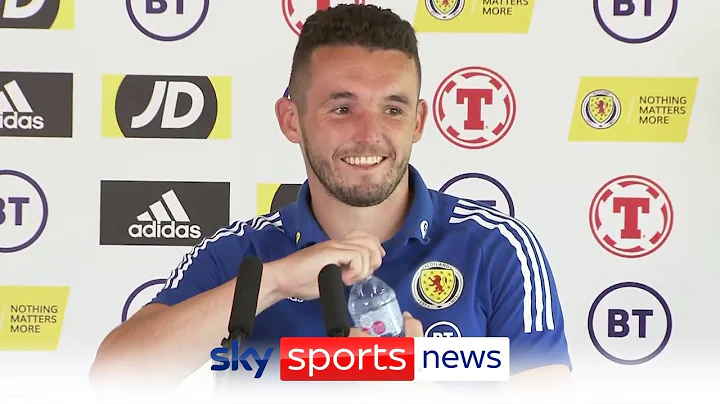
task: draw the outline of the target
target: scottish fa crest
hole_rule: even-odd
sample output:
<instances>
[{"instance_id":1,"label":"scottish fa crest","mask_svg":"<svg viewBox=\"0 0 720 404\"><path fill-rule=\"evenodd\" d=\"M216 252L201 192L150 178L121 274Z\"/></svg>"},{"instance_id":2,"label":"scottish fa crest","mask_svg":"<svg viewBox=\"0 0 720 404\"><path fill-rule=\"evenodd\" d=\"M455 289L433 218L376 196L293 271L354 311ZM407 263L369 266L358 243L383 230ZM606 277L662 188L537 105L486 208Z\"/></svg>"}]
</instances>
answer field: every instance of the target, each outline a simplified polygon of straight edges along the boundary
<instances>
[{"instance_id":1,"label":"scottish fa crest","mask_svg":"<svg viewBox=\"0 0 720 404\"><path fill-rule=\"evenodd\" d=\"M596 129L603 129L611 127L619 120L621 113L621 107L620 102L616 95L607 90L595 90L587 95L583 100L581 108L581 113L583 118L587 124Z\"/></svg>"},{"instance_id":2,"label":"scottish fa crest","mask_svg":"<svg viewBox=\"0 0 720 404\"><path fill-rule=\"evenodd\" d=\"M436 18L442 20L451 20L461 13L465 4L465 0L426 0L426 8L431 15Z\"/></svg>"},{"instance_id":3,"label":"scottish fa crest","mask_svg":"<svg viewBox=\"0 0 720 404\"><path fill-rule=\"evenodd\" d=\"M464 281L462 274L458 269L451 265L440 261L433 261L425 264L417 270L412 281L412 292L415 299L422 307L435 310L444 309L450 307L458 300L461 295Z\"/></svg>"}]
</instances>

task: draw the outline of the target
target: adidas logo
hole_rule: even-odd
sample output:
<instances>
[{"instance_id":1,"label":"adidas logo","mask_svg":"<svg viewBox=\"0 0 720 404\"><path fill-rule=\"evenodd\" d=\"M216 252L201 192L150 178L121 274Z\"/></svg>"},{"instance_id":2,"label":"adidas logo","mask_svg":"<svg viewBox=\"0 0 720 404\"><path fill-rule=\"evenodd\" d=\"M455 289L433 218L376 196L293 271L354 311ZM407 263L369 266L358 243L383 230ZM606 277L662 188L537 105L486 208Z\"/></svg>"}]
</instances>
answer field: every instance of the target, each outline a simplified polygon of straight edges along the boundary
<instances>
[{"instance_id":1,"label":"adidas logo","mask_svg":"<svg viewBox=\"0 0 720 404\"><path fill-rule=\"evenodd\" d=\"M45 126L44 118L39 115L35 115L33 109L16 81L14 80L4 85L3 89L0 93L0 129L42 130Z\"/></svg>"},{"instance_id":2,"label":"adidas logo","mask_svg":"<svg viewBox=\"0 0 720 404\"><path fill-rule=\"evenodd\" d=\"M130 225L128 229L128 234L134 238L163 238L168 239L181 238L186 239L191 238L196 239L200 239L202 234L200 226L192 224L185 210L173 190L171 190L162 195L161 199L149 206L149 210L144 212L137 216L138 223Z\"/></svg>"}]
</instances>

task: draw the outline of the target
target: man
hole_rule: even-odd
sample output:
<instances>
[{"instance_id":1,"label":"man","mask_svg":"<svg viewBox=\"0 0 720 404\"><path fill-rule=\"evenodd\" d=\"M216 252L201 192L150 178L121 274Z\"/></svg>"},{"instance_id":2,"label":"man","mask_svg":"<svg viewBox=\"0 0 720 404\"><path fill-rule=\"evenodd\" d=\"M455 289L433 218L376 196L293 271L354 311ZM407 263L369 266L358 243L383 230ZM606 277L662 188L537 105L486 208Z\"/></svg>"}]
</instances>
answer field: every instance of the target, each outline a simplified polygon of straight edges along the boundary
<instances>
[{"instance_id":1,"label":"man","mask_svg":"<svg viewBox=\"0 0 720 404\"><path fill-rule=\"evenodd\" d=\"M570 366L562 313L551 269L536 238L523 223L472 202L427 189L418 171L409 164L412 145L420 140L429 110L426 101L420 100L421 70L413 27L391 12L374 6L342 5L315 13L306 21L295 50L290 82L290 98L278 99L275 110L280 128L288 140L301 146L308 177L295 203L278 211L226 227L191 250L173 272L156 298L108 335L100 347L90 376L97 382L140 372L146 384L160 381L177 383L207 361L210 350L226 335L237 267L246 255L255 256L265 262L253 338L262 341L278 341L281 336L324 336L317 281L319 270L331 262L343 268L343 281L349 286L374 273L396 290L410 336L424 336L423 325L430 336L442 329L454 336L509 336L511 343L511 373L534 378L567 374ZM355 328L353 335L366 335Z\"/></svg>"}]
</instances>

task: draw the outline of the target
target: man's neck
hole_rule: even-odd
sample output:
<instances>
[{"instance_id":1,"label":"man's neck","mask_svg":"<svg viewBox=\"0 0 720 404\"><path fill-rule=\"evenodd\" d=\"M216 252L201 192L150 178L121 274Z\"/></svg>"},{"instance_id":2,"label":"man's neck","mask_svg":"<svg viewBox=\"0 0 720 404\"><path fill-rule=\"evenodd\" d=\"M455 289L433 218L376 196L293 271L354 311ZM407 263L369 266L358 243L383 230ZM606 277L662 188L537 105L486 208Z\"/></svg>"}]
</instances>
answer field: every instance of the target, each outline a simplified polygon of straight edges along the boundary
<instances>
[{"instance_id":1,"label":"man's neck","mask_svg":"<svg viewBox=\"0 0 720 404\"><path fill-rule=\"evenodd\" d=\"M354 230L360 230L378 238L382 242L391 239L402 226L412 201L412 197L409 187L409 172L407 172L394 191L385 201L375 206L362 208L350 206L341 202L331 195L327 191L317 179L310 181L312 199L311 204L314 215L320 226L331 240L342 237Z\"/></svg>"}]
</instances>

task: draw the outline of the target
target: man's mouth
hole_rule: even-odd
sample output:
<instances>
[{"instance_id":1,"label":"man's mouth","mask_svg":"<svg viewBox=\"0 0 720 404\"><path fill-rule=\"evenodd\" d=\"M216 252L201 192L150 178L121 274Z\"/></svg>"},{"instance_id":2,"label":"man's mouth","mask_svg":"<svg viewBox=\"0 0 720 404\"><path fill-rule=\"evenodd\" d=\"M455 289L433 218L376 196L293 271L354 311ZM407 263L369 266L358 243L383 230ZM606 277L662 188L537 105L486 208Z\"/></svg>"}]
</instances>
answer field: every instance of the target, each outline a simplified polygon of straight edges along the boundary
<instances>
[{"instance_id":1,"label":"man's mouth","mask_svg":"<svg viewBox=\"0 0 720 404\"><path fill-rule=\"evenodd\" d=\"M340 159L344 162L350 165L357 166L371 166L376 165L380 163L385 160L385 157L379 156L351 156Z\"/></svg>"}]
</instances>

